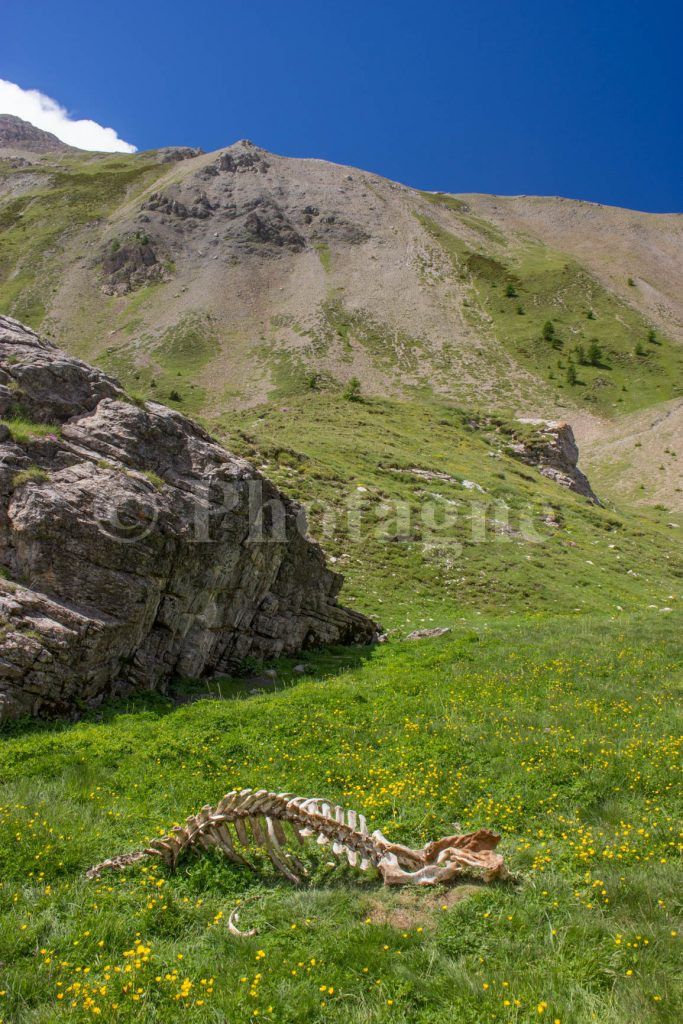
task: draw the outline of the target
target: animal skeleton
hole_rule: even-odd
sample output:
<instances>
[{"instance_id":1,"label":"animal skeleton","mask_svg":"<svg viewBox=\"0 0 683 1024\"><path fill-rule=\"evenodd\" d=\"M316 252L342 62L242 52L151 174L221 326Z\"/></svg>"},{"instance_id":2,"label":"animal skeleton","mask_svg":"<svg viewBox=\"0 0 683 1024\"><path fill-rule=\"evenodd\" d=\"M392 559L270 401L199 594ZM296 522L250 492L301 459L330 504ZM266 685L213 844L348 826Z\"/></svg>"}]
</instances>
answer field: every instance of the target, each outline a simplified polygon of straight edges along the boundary
<instances>
[{"instance_id":1,"label":"animal skeleton","mask_svg":"<svg viewBox=\"0 0 683 1024\"><path fill-rule=\"evenodd\" d=\"M379 829L369 834L364 815L335 806L320 798L306 798L260 790L244 789L227 793L215 808L205 805L196 816L187 817L185 826L176 826L169 835L154 840L143 850L118 856L91 867L87 873L88 878L96 878L105 869L117 870L149 857L160 857L167 866L174 868L182 854L191 849L217 847L231 862L253 868L238 849L238 845L245 849L253 845L264 849L276 869L291 882L298 884L306 873L306 867L287 847L289 840L284 828L286 823L296 842L303 845L306 837L316 836L319 846L330 845L335 858L345 855L349 864L363 871L376 868L386 885L429 885L451 881L462 874L480 873L484 881L508 877L503 858L494 851L501 837L486 828L464 835L453 835L428 843L420 850L387 841Z\"/></svg>"}]
</instances>

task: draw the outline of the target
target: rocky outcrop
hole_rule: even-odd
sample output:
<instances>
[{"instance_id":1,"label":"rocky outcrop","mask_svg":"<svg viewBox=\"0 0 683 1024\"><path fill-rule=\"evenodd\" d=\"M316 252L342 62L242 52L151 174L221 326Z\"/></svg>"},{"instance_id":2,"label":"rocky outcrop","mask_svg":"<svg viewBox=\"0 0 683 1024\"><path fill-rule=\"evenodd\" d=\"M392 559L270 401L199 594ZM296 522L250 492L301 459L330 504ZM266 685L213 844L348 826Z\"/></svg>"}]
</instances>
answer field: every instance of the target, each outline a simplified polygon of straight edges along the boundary
<instances>
[{"instance_id":1,"label":"rocky outcrop","mask_svg":"<svg viewBox=\"0 0 683 1024\"><path fill-rule=\"evenodd\" d=\"M154 246L145 235L138 235L126 240L121 244L117 239L108 247L102 259L103 282L101 286L103 293L113 295L124 295L138 287L163 279L163 269Z\"/></svg>"},{"instance_id":2,"label":"rocky outcrop","mask_svg":"<svg viewBox=\"0 0 683 1024\"><path fill-rule=\"evenodd\" d=\"M214 208L203 191L198 191L194 198L194 202L189 207L172 196L158 192L153 192L148 201L143 204L143 209L162 212L167 215L185 219L189 217L200 219L208 218Z\"/></svg>"},{"instance_id":3,"label":"rocky outcrop","mask_svg":"<svg viewBox=\"0 0 683 1024\"><path fill-rule=\"evenodd\" d=\"M268 261L319 249L321 245L337 243L357 246L369 240L370 235L360 219L352 215L352 205L342 187L330 195L314 189L317 201L312 203L310 183L296 179L284 180L281 162L247 140L242 140L210 159L199 160L191 173L163 183L163 188L154 191L140 203L134 218L127 226L131 234L144 233L151 245L164 252L181 269L199 257L237 266L245 260ZM132 278L131 287L137 287L137 279Z\"/></svg>"},{"instance_id":4,"label":"rocky outcrop","mask_svg":"<svg viewBox=\"0 0 683 1024\"><path fill-rule=\"evenodd\" d=\"M198 147L190 147L184 146L182 147L164 147L155 151L158 162L163 163L175 163L195 158L204 154L204 150Z\"/></svg>"},{"instance_id":5,"label":"rocky outcrop","mask_svg":"<svg viewBox=\"0 0 683 1024\"><path fill-rule=\"evenodd\" d=\"M508 446L508 452L527 464L537 467L543 475L553 480L559 484L588 498L595 504L601 504L585 475L578 467L579 452L571 425L565 422L550 422L534 419L523 419L519 422L534 428L529 436L522 438L518 437Z\"/></svg>"},{"instance_id":6,"label":"rocky outcrop","mask_svg":"<svg viewBox=\"0 0 683 1024\"><path fill-rule=\"evenodd\" d=\"M0 607L0 717L67 712L125 686L163 688L171 678L227 670L248 655L270 657L326 642L371 642L376 629L370 619L336 604L342 577L327 570L322 550L306 537L302 510L249 464L226 451L199 426L178 413L154 403L137 405L106 374L66 355L13 320L0 316Z\"/></svg>"}]
</instances>

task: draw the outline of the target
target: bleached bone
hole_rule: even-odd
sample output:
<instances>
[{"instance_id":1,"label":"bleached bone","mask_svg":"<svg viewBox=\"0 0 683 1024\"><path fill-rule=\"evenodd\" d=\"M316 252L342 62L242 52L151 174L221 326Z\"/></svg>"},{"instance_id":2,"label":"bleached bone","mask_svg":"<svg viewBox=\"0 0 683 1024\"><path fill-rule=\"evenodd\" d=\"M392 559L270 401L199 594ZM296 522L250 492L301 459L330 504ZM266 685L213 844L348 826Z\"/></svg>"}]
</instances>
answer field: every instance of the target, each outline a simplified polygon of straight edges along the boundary
<instances>
[{"instance_id":1,"label":"bleached bone","mask_svg":"<svg viewBox=\"0 0 683 1024\"><path fill-rule=\"evenodd\" d=\"M241 930L237 925L240 916L240 912L243 906L257 898L257 894L247 898L240 906L233 909L228 918L227 925L229 932L237 937L243 938L256 936L259 930L255 928Z\"/></svg>"},{"instance_id":2,"label":"bleached bone","mask_svg":"<svg viewBox=\"0 0 683 1024\"><path fill-rule=\"evenodd\" d=\"M147 848L106 860L90 868L87 873L88 878L97 878L103 870L119 870L148 857L158 857L172 870L186 850L218 848L232 863L253 867L236 849L236 843L245 849L255 846L264 850L278 872L295 884L306 874L304 864L288 849L289 837L284 824L288 826L297 842L303 845L305 837L315 837L319 845L330 845L335 857L345 855L350 865L365 871L376 868L386 885L410 884L423 886L452 881L462 875L479 874L486 882L507 877L503 857L495 851L501 837L486 828L464 835L453 835L427 843L421 850L390 842L379 829L370 834L364 817L352 810L345 811L321 798L305 798L262 790L243 789L226 794L214 809L206 804L196 815L188 817L185 826L175 826L169 835L151 841ZM227 926L232 933L244 935L236 926L237 915L233 910Z\"/></svg>"}]
</instances>

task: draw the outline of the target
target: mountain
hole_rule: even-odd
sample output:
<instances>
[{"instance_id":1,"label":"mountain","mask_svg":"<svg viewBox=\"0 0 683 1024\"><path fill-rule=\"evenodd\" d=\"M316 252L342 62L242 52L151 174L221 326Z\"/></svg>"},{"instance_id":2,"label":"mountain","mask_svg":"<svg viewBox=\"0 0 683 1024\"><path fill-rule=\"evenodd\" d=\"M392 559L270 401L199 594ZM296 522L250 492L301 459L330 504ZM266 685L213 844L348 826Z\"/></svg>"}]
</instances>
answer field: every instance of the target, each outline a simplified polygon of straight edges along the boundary
<instances>
[{"instance_id":1,"label":"mountain","mask_svg":"<svg viewBox=\"0 0 683 1024\"><path fill-rule=\"evenodd\" d=\"M53 134L38 128L17 116L8 114L0 114L0 153L11 153L16 156L60 152L74 152L73 148L64 143Z\"/></svg>"},{"instance_id":2,"label":"mountain","mask_svg":"<svg viewBox=\"0 0 683 1024\"><path fill-rule=\"evenodd\" d=\"M619 437L632 435L625 418L665 407L675 428L682 423L683 323L680 278L683 267L683 216L640 213L562 199L424 193L362 171L317 160L278 157L244 140L215 153L173 148L130 156L55 152L37 155L29 167L0 164L0 309L48 332L61 346L117 374L126 386L213 422L229 411L243 414L264 404L316 392L339 393L352 378L359 378L363 393L403 400L422 397L519 416L571 421L595 471L606 467L602 455ZM645 430L649 462L665 468L647 473L655 498L680 506L680 474L655 433ZM640 470L635 478L620 472L614 484L614 497L643 501Z\"/></svg>"}]
</instances>

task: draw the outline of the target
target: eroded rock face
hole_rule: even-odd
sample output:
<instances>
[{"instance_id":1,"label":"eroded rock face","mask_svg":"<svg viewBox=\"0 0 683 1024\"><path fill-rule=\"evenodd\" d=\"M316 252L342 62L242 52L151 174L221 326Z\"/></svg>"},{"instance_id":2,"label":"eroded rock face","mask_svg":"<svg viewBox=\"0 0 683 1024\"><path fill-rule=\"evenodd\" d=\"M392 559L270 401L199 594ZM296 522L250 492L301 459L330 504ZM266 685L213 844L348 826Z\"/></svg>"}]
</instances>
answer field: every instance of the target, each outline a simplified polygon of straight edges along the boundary
<instances>
[{"instance_id":1,"label":"eroded rock face","mask_svg":"<svg viewBox=\"0 0 683 1024\"><path fill-rule=\"evenodd\" d=\"M102 261L103 279L102 288L103 294L124 295L138 287L164 279L163 271L155 247L143 236L130 238L116 248L108 251Z\"/></svg>"},{"instance_id":2,"label":"eroded rock face","mask_svg":"<svg viewBox=\"0 0 683 1024\"><path fill-rule=\"evenodd\" d=\"M169 181L142 201L120 237L110 240L96 260L102 275L102 291L107 294L123 295L153 280L165 279L176 271L163 271L163 265L188 269L196 261L214 260L232 266L248 259L258 264L299 254L335 243L359 245L371 239L366 227L353 211L353 202L343 188L331 193L318 183L313 190L317 202L311 202L311 182L282 174L281 158L274 157L244 139L209 160L199 161L193 172L175 181ZM145 237L145 252L134 240Z\"/></svg>"},{"instance_id":3,"label":"eroded rock face","mask_svg":"<svg viewBox=\"0 0 683 1024\"><path fill-rule=\"evenodd\" d=\"M302 510L243 460L228 453L199 426L178 413L151 402L142 407L130 402L114 379L56 349L17 322L0 316L0 475L0 562L6 578L0 580L0 717L68 712L81 702L94 701L124 685L161 689L174 676L194 676L227 669L248 655L270 657L322 643L369 643L376 629L370 619L336 604L342 577L327 570L321 549L306 538Z\"/></svg>"},{"instance_id":4,"label":"eroded rock face","mask_svg":"<svg viewBox=\"0 0 683 1024\"><path fill-rule=\"evenodd\" d=\"M19 150L35 153L54 152L62 151L67 152L74 152L73 148L65 144L53 134L38 128L15 115L5 114L0 114L0 149Z\"/></svg>"},{"instance_id":5,"label":"eroded rock face","mask_svg":"<svg viewBox=\"0 0 683 1024\"><path fill-rule=\"evenodd\" d=\"M596 504L601 504L584 473L578 467L579 452L571 425L565 422L549 422L541 420L524 419L519 421L537 428L534 437L526 441L518 440L510 446L510 453L529 465L537 466L541 473L559 484L588 498Z\"/></svg>"}]
</instances>

